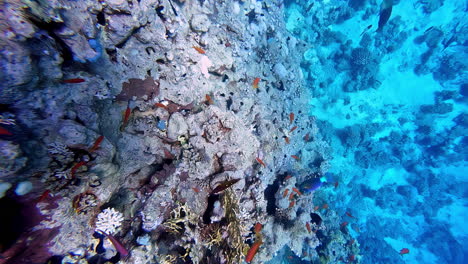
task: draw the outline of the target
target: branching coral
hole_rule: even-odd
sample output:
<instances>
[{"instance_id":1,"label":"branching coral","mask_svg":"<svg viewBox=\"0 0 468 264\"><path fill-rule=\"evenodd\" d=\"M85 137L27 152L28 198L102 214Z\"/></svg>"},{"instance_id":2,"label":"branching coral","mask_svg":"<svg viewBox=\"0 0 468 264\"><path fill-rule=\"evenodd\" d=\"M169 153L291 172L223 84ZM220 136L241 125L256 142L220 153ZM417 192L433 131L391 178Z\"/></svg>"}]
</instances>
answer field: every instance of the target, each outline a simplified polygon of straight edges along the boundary
<instances>
[{"instance_id":1,"label":"branching coral","mask_svg":"<svg viewBox=\"0 0 468 264\"><path fill-rule=\"evenodd\" d=\"M182 231L184 223L185 224L192 223L196 223L198 217L194 214L191 211L186 204L178 203L178 206L172 210L170 214L171 216L170 218L166 220L163 224L164 227L168 228L171 232L175 233L179 233Z\"/></svg>"}]
</instances>

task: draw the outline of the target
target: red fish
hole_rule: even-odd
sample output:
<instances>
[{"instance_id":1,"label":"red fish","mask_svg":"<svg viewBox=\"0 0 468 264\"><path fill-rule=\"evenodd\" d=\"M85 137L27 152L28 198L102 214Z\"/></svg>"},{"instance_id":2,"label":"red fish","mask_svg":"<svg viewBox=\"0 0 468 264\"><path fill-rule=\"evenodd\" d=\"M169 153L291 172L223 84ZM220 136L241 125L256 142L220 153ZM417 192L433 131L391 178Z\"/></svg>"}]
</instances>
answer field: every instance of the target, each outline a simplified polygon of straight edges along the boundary
<instances>
[{"instance_id":1,"label":"red fish","mask_svg":"<svg viewBox=\"0 0 468 264\"><path fill-rule=\"evenodd\" d=\"M79 78L71 78L73 79L68 79L62 80L63 83L67 83L72 84L85 82L85 79Z\"/></svg>"},{"instance_id":2,"label":"red fish","mask_svg":"<svg viewBox=\"0 0 468 264\"><path fill-rule=\"evenodd\" d=\"M292 155L290 156L296 160L300 161L300 157L299 157L295 155Z\"/></svg>"},{"instance_id":3,"label":"red fish","mask_svg":"<svg viewBox=\"0 0 468 264\"><path fill-rule=\"evenodd\" d=\"M351 262L354 262L355 260L355 255L350 255L348 259L350 263Z\"/></svg>"},{"instance_id":4,"label":"red fish","mask_svg":"<svg viewBox=\"0 0 468 264\"><path fill-rule=\"evenodd\" d=\"M335 189L338 187L339 183L337 180L334 184Z\"/></svg>"},{"instance_id":5,"label":"red fish","mask_svg":"<svg viewBox=\"0 0 468 264\"><path fill-rule=\"evenodd\" d=\"M174 156L170 151L165 148L163 148L164 155L165 159L174 159Z\"/></svg>"},{"instance_id":6,"label":"red fish","mask_svg":"<svg viewBox=\"0 0 468 264\"><path fill-rule=\"evenodd\" d=\"M253 84L253 88L256 89L259 87L259 83L261 79L261 78L258 77L254 79Z\"/></svg>"},{"instance_id":7,"label":"red fish","mask_svg":"<svg viewBox=\"0 0 468 264\"><path fill-rule=\"evenodd\" d=\"M167 108L167 106L161 103L155 103L155 106L158 107L163 108Z\"/></svg>"},{"instance_id":8,"label":"red fish","mask_svg":"<svg viewBox=\"0 0 468 264\"><path fill-rule=\"evenodd\" d=\"M289 189L286 189L283 193L283 198L284 198L288 195Z\"/></svg>"},{"instance_id":9,"label":"red fish","mask_svg":"<svg viewBox=\"0 0 468 264\"><path fill-rule=\"evenodd\" d=\"M102 233L106 235L107 238L111 241L115 248L120 254L123 257L125 257L129 255L129 253L127 249L115 238L111 235L103 232L101 231Z\"/></svg>"},{"instance_id":10,"label":"red fish","mask_svg":"<svg viewBox=\"0 0 468 264\"><path fill-rule=\"evenodd\" d=\"M90 154L91 153L97 150L102 142L104 138L104 136L101 136L97 138L93 145L89 150Z\"/></svg>"},{"instance_id":11,"label":"red fish","mask_svg":"<svg viewBox=\"0 0 468 264\"><path fill-rule=\"evenodd\" d=\"M79 168L85 165L86 165L87 162L83 161L81 161L77 163L71 168L71 176L73 180L75 178L75 174L78 169Z\"/></svg>"},{"instance_id":12,"label":"red fish","mask_svg":"<svg viewBox=\"0 0 468 264\"><path fill-rule=\"evenodd\" d=\"M330 206L326 203L324 204L323 205L323 209L328 209L329 207Z\"/></svg>"},{"instance_id":13,"label":"red fish","mask_svg":"<svg viewBox=\"0 0 468 264\"><path fill-rule=\"evenodd\" d=\"M296 188L294 187L291 189L299 195L299 196L303 194Z\"/></svg>"},{"instance_id":14,"label":"red fish","mask_svg":"<svg viewBox=\"0 0 468 264\"><path fill-rule=\"evenodd\" d=\"M309 223L310 222L306 222L306 228L309 233L311 233L312 232L311 227Z\"/></svg>"},{"instance_id":15,"label":"red fish","mask_svg":"<svg viewBox=\"0 0 468 264\"><path fill-rule=\"evenodd\" d=\"M196 46L191 47L194 48L197 52L201 54L205 54L206 53L205 50L200 47Z\"/></svg>"},{"instance_id":16,"label":"red fish","mask_svg":"<svg viewBox=\"0 0 468 264\"><path fill-rule=\"evenodd\" d=\"M348 221L347 223L346 221L342 223L341 226L342 227L346 227L348 225Z\"/></svg>"},{"instance_id":17,"label":"red fish","mask_svg":"<svg viewBox=\"0 0 468 264\"><path fill-rule=\"evenodd\" d=\"M48 198L50 194L50 190L45 190L39 198L38 197L37 203L41 202L47 198L47 196Z\"/></svg>"},{"instance_id":18,"label":"red fish","mask_svg":"<svg viewBox=\"0 0 468 264\"><path fill-rule=\"evenodd\" d=\"M210 95L206 94L205 96L206 102L208 105L213 105L214 103L214 102Z\"/></svg>"},{"instance_id":19,"label":"red fish","mask_svg":"<svg viewBox=\"0 0 468 264\"><path fill-rule=\"evenodd\" d=\"M4 135L11 136L13 135L11 132L5 129L0 127L0 135Z\"/></svg>"},{"instance_id":20,"label":"red fish","mask_svg":"<svg viewBox=\"0 0 468 264\"><path fill-rule=\"evenodd\" d=\"M409 252L410 252L408 248L405 248L401 249L399 253L400 255L409 254Z\"/></svg>"},{"instance_id":21,"label":"red fish","mask_svg":"<svg viewBox=\"0 0 468 264\"><path fill-rule=\"evenodd\" d=\"M289 209L290 208L294 207L295 203L295 200L292 200L289 205Z\"/></svg>"},{"instance_id":22,"label":"red fish","mask_svg":"<svg viewBox=\"0 0 468 264\"><path fill-rule=\"evenodd\" d=\"M192 187L192 190L197 193L201 192L200 191L200 189L196 187Z\"/></svg>"},{"instance_id":23,"label":"red fish","mask_svg":"<svg viewBox=\"0 0 468 264\"><path fill-rule=\"evenodd\" d=\"M292 132L297 129L297 126L293 126L295 127L291 128L290 132Z\"/></svg>"},{"instance_id":24,"label":"red fish","mask_svg":"<svg viewBox=\"0 0 468 264\"><path fill-rule=\"evenodd\" d=\"M248 251L246 257L245 261L248 263L250 263L253 259L259 248L262 243L262 241L260 240L254 243Z\"/></svg>"},{"instance_id":25,"label":"red fish","mask_svg":"<svg viewBox=\"0 0 468 264\"><path fill-rule=\"evenodd\" d=\"M294 115L295 117L294 113L291 112L289 115L289 116L290 123L291 125L294 120Z\"/></svg>"},{"instance_id":26,"label":"red fish","mask_svg":"<svg viewBox=\"0 0 468 264\"><path fill-rule=\"evenodd\" d=\"M315 206L314 209L314 211L317 211L319 208L319 206Z\"/></svg>"},{"instance_id":27,"label":"red fish","mask_svg":"<svg viewBox=\"0 0 468 264\"><path fill-rule=\"evenodd\" d=\"M356 218L348 212L346 212L346 215L352 218Z\"/></svg>"},{"instance_id":28,"label":"red fish","mask_svg":"<svg viewBox=\"0 0 468 264\"><path fill-rule=\"evenodd\" d=\"M354 244L355 240L356 239L351 239L348 243L349 246L352 246Z\"/></svg>"},{"instance_id":29,"label":"red fish","mask_svg":"<svg viewBox=\"0 0 468 264\"><path fill-rule=\"evenodd\" d=\"M266 167L266 165L261 159L257 157L256 160L256 161L264 167Z\"/></svg>"},{"instance_id":30,"label":"red fish","mask_svg":"<svg viewBox=\"0 0 468 264\"><path fill-rule=\"evenodd\" d=\"M305 142L309 142L310 138L310 136L308 132L304 137L304 140Z\"/></svg>"},{"instance_id":31,"label":"red fish","mask_svg":"<svg viewBox=\"0 0 468 264\"><path fill-rule=\"evenodd\" d=\"M291 175L287 175L284 180L288 180L292 178L292 176Z\"/></svg>"},{"instance_id":32,"label":"red fish","mask_svg":"<svg viewBox=\"0 0 468 264\"><path fill-rule=\"evenodd\" d=\"M286 144L290 144L290 142L289 137L285 137L284 139L286 143Z\"/></svg>"},{"instance_id":33,"label":"red fish","mask_svg":"<svg viewBox=\"0 0 468 264\"><path fill-rule=\"evenodd\" d=\"M256 223L254 227L254 231L256 234L260 234L258 233L260 232L262 228L262 224L258 223Z\"/></svg>"},{"instance_id":34,"label":"red fish","mask_svg":"<svg viewBox=\"0 0 468 264\"><path fill-rule=\"evenodd\" d=\"M124 116L121 128L120 130L123 131L123 130L126 126L128 122L129 118L131 114L131 108L129 107L127 107L125 112L124 115Z\"/></svg>"},{"instance_id":35,"label":"red fish","mask_svg":"<svg viewBox=\"0 0 468 264\"><path fill-rule=\"evenodd\" d=\"M291 192L289 196L289 200L295 199L294 198L295 194L292 192Z\"/></svg>"}]
</instances>

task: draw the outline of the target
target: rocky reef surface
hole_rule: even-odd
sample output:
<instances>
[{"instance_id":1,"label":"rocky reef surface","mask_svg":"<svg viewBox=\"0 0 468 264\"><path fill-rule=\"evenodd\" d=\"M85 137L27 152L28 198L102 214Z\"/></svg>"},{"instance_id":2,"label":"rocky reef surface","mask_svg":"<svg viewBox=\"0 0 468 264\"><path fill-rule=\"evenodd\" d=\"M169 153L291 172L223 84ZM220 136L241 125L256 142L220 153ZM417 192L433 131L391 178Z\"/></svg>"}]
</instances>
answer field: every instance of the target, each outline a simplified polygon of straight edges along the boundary
<instances>
[{"instance_id":1,"label":"rocky reef surface","mask_svg":"<svg viewBox=\"0 0 468 264\"><path fill-rule=\"evenodd\" d=\"M299 65L303 52L311 47L289 34L285 26L282 1L146 0L20 1L2 1L1 45L0 136L0 208L8 214L2 221L2 229L9 230L1 240L2 263L39 263L48 260L65 263L240 263L254 255L253 263L263 263L287 245L296 258L307 260L318 258L315 248L321 244L320 236L333 237L332 242L347 241L346 233L328 230L321 219L326 216L338 226L339 220L332 211L312 205L312 193L299 188L303 182L323 175L329 168L330 148L319 133L314 119L305 112L310 91L304 87ZM358 248L349 247L356 255Z\"/></svg>"}]
</instances>

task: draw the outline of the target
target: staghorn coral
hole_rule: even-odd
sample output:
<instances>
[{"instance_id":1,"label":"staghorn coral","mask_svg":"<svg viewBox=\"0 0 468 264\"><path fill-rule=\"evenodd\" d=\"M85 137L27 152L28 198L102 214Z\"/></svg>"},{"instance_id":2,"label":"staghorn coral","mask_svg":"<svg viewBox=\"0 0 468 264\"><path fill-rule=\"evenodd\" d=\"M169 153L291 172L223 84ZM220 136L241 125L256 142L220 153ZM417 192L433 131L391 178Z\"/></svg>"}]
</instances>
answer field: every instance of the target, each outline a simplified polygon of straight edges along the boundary
<instances>
[{"instance_id":1,"label":"staghorn coral","mask_svg":"<svg viewBox=\"0 0 468 264\"><path fill-rule=\"evenodd\" d=\"M123 214L117 211L113 208L108 208L99 213L97 217L96 227L96 231L101 232L103 232L107 234L114 234L121 225L121 223L123 220Z\"/></svg>"}]
</instances>

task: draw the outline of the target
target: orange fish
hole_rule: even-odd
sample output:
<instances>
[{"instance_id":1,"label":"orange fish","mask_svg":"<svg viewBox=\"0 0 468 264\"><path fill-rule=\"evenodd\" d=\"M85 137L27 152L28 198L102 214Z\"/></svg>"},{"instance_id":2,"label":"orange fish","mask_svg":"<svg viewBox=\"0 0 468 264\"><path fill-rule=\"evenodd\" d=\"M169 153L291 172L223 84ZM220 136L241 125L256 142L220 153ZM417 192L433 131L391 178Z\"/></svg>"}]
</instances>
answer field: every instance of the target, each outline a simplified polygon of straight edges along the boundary
<instances>
[{"instance_id":1,"label":"orange fish","mask_svg":"<svg viewBox=\"0 0 468 264\"><path fill-rule=\"evenodd\" d=\"M71 168L71 176L73 180L75 178L75 174L79 167L80 168L82 166L83 166L88 162L82 161L81 161L77 163Z\"/></svg>"},{"instance_id":2,"label":"orange fish","mask_svg":"<svg viewBox=\"0 0 468 264\"><path fill-rule=\"evenodd\" d=\"M50 194L50 190L45 190L39 198L38 197L37 203L41 202L47 198L47 196L48 198Z\"/></svg>"},{"instance_id":3,"label":"orange fish","mask_svg":"<svg viewBox=\"0 0 468 264\"><path fill-rule=\"evenodd\" d=\"M266 165L261 159L257 157L256 160L256 161L264 167L266 167Z\"/></svg>"},{"instance_id":4,"label":"orange fish","mask_svg":"<svg viewBox=\"0 0 468 264\"><path fill-rule=\"evenodd\" d=\"M299 196L303 194L296 188L294 187L291 189L299 195Z\"/></svg>"},{"instance_id":5,"label":"orange fish","mask_svg":"<svg viewBox=\"0 0 468 264\"><path fill-rule=\"evenodd\" d=\"M14 134L9 131L5 129L0 127L0 135L12 136Z\"/></svg>"},{"instance_id":6,"label":"orange fish","mask_svg":"<svg viewBox=\"0 0 468 264\"><path fill-rule=\"evenodd\" d=\"M167 108L167 106L161 103L155 103L155 106L158 107L163 108Z\"/></svg>"},{"instance_id":7,"label":"orange fish","mask_svg":"<svg viewBox=\"0 0 468 264\"><path fill-rule=\"evenodd\" d=\"M204 51L201 47L195 46L193 46L194 49L201 54L205 54L206 53L205 50Z\"/></svg>"},{"instance_id":8,"label":"orange fish","mask_svg":"<svg viewBox=\"0 0 468 264\"><path fill-rule=\"evenodd\" d=\"M294 113L291 112L289 115L289 116L290 123L291 125L294 120Z\"/></svg>"},{"instance_id":9,"label":"orange fish","mask_svg":"<svg viewBox=\"0 0 468 264\"><path fill-rule=\"evenodd\" d=\"M355 258L355 255L350 255L349 257L349 261L352 262L354 262Z\"/></svg>"},{"instance_id":10,"label":"orange fish","mask_svg":"<svg viewBox=\"0 0 468 264\"><path fill-rule=\"evenodd\" d=\"M309 233L311 233L312 232L311 227L309 223L310 222L306 222L306 228Z\"/></svg>"},{"instance_id":11,"label":"orange fish","mask_svg":"<svg viewBox=\"0 0 468 264\"><path fill-rule=\"evenodd\" d=\"M254 79L253 84L253 88L256 89L259 87L259 83L261 79L261 78L258 77Z\"/></svg>"},{"instance_id":12,"label":"orange fish","mask_svg":"<svg viewBox=\"0 0 468 264\"><path fill-rule=\"evenodd\" d=\"M293 126L295 127L291 128L290 132L292 132L297 129L297 126Z\"/></svg>"},{"instance_id":13,"label":"orange fish","mask_svg":"<svg viewBox=\"0 0 468 264\"><path fill-rule=\"evenodd\" d=\"M410 252L408 248L405 248L401 249L399 253L400 255L409 254L409 252Z\"/></svg>"},{"instance_id":14,"label":"orange fish","mask_svg":"<svg viewBox=\"0 0 468 264\"><path fill-rule=\"evenodd\" d=\"M294 199L294 195L296 195L292 192L291 192L289 197L289 201L290 200Z\"/></svg>"},{"instance_id":15,"label":"orange fish","mask_svg":"<svg viewBox=\"0 0 468 264\"><path fill-rule=\"evenodd\" d=\"M168 150L165 148L163 148L163 152L164 152L165 159L174 159L174 155Z\"/></svg>"},{"instance_id":16,"label":"orange fish","mask_svg":"<svg viewBox=\"0 0 468 264\"><path fill-rule=\"evenodd\" d=\"M287 144L291 143L290 142L289 138L287 137L284 138L284 139Z\"/></svg>"},{"instance_id":17,"label":"orange fish","mask_svg":"<svg viewBox=\"0 0 468 264\"><path fill-rule=\"evenodd\" d=\"M299 161L300 161L300 158L299 157L295 155L291 155L291 157Z\"/></svg>"},{"instance_id":18,"label":"orange fish","mask_svg":"<svg viewBox=\"0 0 468 264\"><path fill-rule=\"evenodd\" d=\"M213 105L214 103L214 102L211 97L211 96L207 94L205 95L206 103L209 105Z\"/></svg>"},{"instance_id":19,"label":"orange fish","mask_svg":"<svg viewBox=\"0 0 468 264\"><path fill-rule=\"evenodd\" d=\"M99 147L104 138L104 136L101 136L97 138L93 145L89 150L90 154L91 153L97 150Z\"/></svg>"},{"instance_id":20,"label":"orange fish","mask_svg":"<svg viewBox=\"0 0 468 264\"><path fill-rule=\"evenodd\" d=\"M348 221L347 223L346 221L342 223L341 226L342 227L346 227L348 225Z\"/></svg>"},{"instance_id":21,"label":"orange fish","mask_svg":"<svg viewBox=\"0 0 468 264\"><path fill-rule=\"evenodd\" d=\"M254 227L254 231L257 235L261 230L262 228L262 224L258 223L256 223Z\"/></svg>"},{"instance_id":22,"label":"orange fish","mask_svg":"<svg viewBox=\"0 0 468 264\"><path fill-rule=\"evenodd\" d=\"M294 207L295 203L295 200L292 200L289 205L289 209L290 208Z\"/></svg>"},{"instance_id":23,"label":"orange fish","mask_svg":"<svg viewBox=\"0 0 468 264\"><path fill-rule=\"evenodd\" d=\"M337 188L339 184L337 180L334 184L335 190Z\"/></svg>"},{"instance_id":24,"label":"orange fish","mask_svg":"<svg viewBox=\"0 0 468 264\"><path fill-rule=\"evenodd\" d=\"M250 249L248 250L245 261L248 263L250 263L253 259L259 248L262 243L262 241L260 240L258 241L257 241L253 244L252 245Z\"/></svg>"},{"instance_id":25,"label":"orange fish","mask_svg":"<svg viewBox=\"0 0 468 264\"><path fill-rule=\"evenodd\" d=\"M304 140L305 142L309 142L310 136L308 132L304 137Z\"/></svg>"},{"instance_id":26,"label":"orange fish","mask_svg":"<svg viewBox=\"0 0 468 264\"><path fill-rule=\"evenodd\" d=\"M67 83L72 84L85 82L85 80L80 78L72 78L74 79L70 79L62 80L63 83Z\"/></svg>"},{"instance_id":27,"label":"orange fish","mask_svg":"<svg viewBox=\"0 0 468 264\"><path fill-rule=\"evenodd\" d=\"M288 195L289 189L286 189L283 193L283 198L284 198Z\"/></svg>"},{"instance_id":28,"label":"orange fish","mask_svg":"<svg viewBox=\"0 0 468 264\"><path fill-rule=\"evenodd\" d=\"M314 211L317 211L319 208L319 206L315 206L314 209Z\"/></svg>"},{"instance_id":29,"label":"orange fish","mask_svg":"<svg viewBox=\"0 0 468 264\"><path fill-rule=\"evenodd\" d=\"M128 122L129 118L131 114L131 108L129 107L127 107L125 112L124 115L123 121L120 130L123 131L123 130L126 126Z\"/></svg>"},{"instance_id":30,"label":"orange fish","mask_svg":"<svg viewBox=\"0 0 468 264\"><path fill-rule=\"evenodd\" d=\"M291 175L287 175L284 180L288 180L292 178L292 176Z\"/></svg>"},{"instance_id":31,"label":"orange fish","mask_svg":"<svg viewBox=\"0 0 468 264\"><path fill-rule=\"evenodd\" d=\"M327 203L326 202L323 206L323 209L328 209L329 207Z\"/></svg>"},{"instance_id":32,"label":"orange fish","mask_svg":"<svg viewBox=\"0 0 468 264\"><path fill-rule=\"evenodd\" d=\"M192 187L192 190L197 193L201 192L200 191L200 189L196 187Z\"/></svg>"},{"instance_id":33,"label":"orange fish","mask_svg":"<svg viewBox=\"0 0 468 264\"><path fill-rule=\"evenodd\" d=\"M346 212L346 215L352 218L356 218L348 212Z\"/></svg>"}]
</instances>

